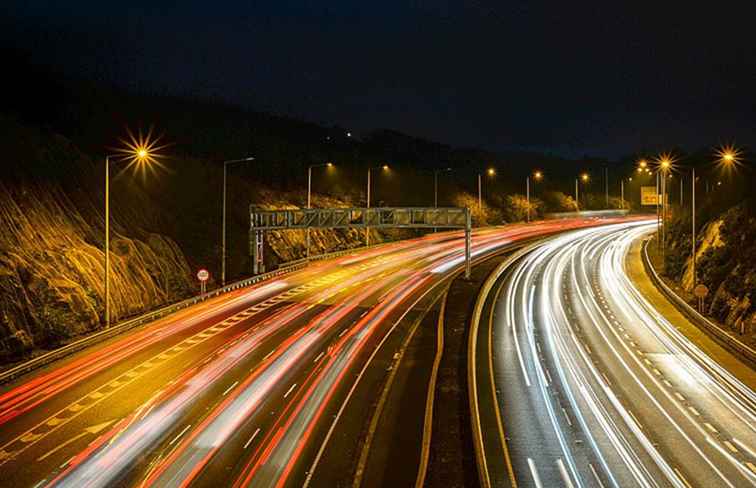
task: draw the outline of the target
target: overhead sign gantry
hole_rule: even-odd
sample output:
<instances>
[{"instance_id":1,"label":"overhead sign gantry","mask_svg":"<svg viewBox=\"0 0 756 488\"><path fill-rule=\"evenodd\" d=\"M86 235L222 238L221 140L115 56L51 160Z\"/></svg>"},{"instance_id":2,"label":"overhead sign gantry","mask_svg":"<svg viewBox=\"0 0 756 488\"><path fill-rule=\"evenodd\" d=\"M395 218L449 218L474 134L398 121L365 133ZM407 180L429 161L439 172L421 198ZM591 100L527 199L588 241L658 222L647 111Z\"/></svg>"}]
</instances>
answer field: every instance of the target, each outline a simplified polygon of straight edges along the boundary
<instances>
[{"instance_id":1,"label":"overhead sign gantry","mask_svg":"<svg viewBox=\"0 0 756 488\"><path fill-rule=\"evenodd\" d=\"M465 229L465 276L469 278L471 254L471 216L469 208L449 207L383 207L361 208L327 208L266 210L250 205L250 252L252 256L254 273L263 272L263 252L264 230L304 230L310 228L411 228L442 229Z\"/></svg>"}]
</instances>

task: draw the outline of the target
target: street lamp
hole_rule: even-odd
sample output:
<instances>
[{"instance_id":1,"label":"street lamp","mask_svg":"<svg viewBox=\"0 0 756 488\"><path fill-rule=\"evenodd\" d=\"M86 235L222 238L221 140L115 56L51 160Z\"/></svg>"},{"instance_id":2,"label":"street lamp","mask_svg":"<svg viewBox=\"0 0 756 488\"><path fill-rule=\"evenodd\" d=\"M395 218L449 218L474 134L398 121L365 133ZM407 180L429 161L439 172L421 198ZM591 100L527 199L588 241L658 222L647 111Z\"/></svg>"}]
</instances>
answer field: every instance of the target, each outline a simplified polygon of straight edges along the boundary
<instances>
[{"instance_id":1,"label":"street lamp","mask_svg":"<svg viewBox=\"0 0 756 488\"><path fill-rule=\"evenodd\" d=\"M367 193L366 191L367 206L368 210L370 208L371 186L371 169L379 169L385 172L389 170L389 165L384 164L376 167L369 167L367 171ZM365 223L366 224L365 231L365 236L366 246L369 246L369 228L367 224L367 216L366 214Z\"/></svg>"},{"instance_id":2,"label":"street lamp","mask_svg":"<svg viewBox=\"0 0 756 488\"><path fill-rule=\"evenodd\" d=\"M482 212L482 174L478 172L478 208L479 212ZM496 172L494 168L488 168L485 173L490 177L495 176Z\"/></svg>"},{"instance_id":3,"label":"street lamp","mask_svg":"<svg viewBox=\"0 0 756 488\"><path fill-rule=\"evenodd\" d=\"M222 263L221 278L222 286L225 286L226 282L226 261L227 257L226 248L226 224L227 190L227 165L235 163L252 161L256 158L252 157L248 157L246 158L223 161L223 194L222 217Z\"/></svg>"},{"instance_id":4,"label":"street lamp","mask_svg":"<svg viewBox=\"0 0 756 488\"><path fill-rule=\"evenodd\" d=\"M579 181L582 181L585 185L589 181L589 177L588 173L583 173L579 176L580 177L575 179L575 198L576 206L578 211L580 210L579 201Z\"/></svg>"},{"instance_id":5,"label":"street lamp","mask_svg":"<svg viewBox=\"0 0 756 488\"><path fill-rule=\"evenodd\" d=\"M530 222L530 174L526 178L526 190L527 212L527 222ZM533 173L533 177L535 181L540 181L543 177L542 171L537 170Z\"/></svg>"},{"instance_id":6,"label":"street lamp","mask_svg":"<svg viewBox=\"0 0 756 488\"><path fill-rule=\"evenodd\" d=\"M140 134L136 138L129 132L130 141L124 141L125 147L117 150L116 154L106 155L105 160L105 280L105 318L106 328L109 328L111 315L110 310L110 222L110 171L111 159L117 162L128 161L127 168L133 166L143 168L151 164L159 165L157 151L165 146L157 146L158 139L152 140L149 132L145 138Z\"/></svg>"},{"instance_id":7,"label":"street lamp","mask_svg":"<svg viewBox=\"0 0 756 488\"><path fill-rule=\"evenodd\" d=\"M665 259L666 245L666 233L667 207L667 197L666 193L667 183L667 177L673 166L673 161L671 155L667 153L660 155L658 162L657 182L658 180L661 185L661 193L662 197L661 210L661 236L662 258ZM661 174L661 178L659 178L659 174Z\"/></svg>"},{"instance_id":8,"label":"street lamp","mask_svg":"<svg viewBox=\"0 0 756 488\"><path fill-rule=\"evenodd\" d=\"M312 169L314 168L323 167L332 168L334 163L328 162L324 163L308 165L308 179L307 202L307 208L310 209L311 207L311 191ZM309 258L310 252L310 230L309 225L306 229L306 257Z\"/></svg>"}]
</instances>

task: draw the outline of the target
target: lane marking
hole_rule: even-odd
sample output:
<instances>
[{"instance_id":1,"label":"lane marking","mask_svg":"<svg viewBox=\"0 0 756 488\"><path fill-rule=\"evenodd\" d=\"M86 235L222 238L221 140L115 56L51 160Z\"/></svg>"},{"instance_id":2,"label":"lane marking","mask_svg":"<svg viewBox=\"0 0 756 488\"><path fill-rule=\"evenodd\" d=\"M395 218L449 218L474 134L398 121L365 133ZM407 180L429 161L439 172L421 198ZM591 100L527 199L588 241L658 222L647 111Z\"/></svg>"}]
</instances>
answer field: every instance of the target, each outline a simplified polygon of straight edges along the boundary
<instances>
[{"instance_id":1,"label":"lane marking","mask_svg":"<svg viewBox=\"0 0 756 488\"><path fill-rule=\"evenodd\" d=\"M170 441L169 445L173 445L191 426L191 424L188 424L179 434L175 436L171 442Z\"/></svg>"},{"instance_id":2,"label":"lane marking","mask_svg":"<svg viewBox=\"0 0 756 488\"><path fill-rule=\"evenodd\" d=\"M588 465L595 479L601 488L605 488L605 486L598 475L592 463L588 463Z\"/></svg>"},{"instance_id":3,"label":"lane marking","mask_svg":"<svg viewBox=\"0 0 756 488\"><path fill-rule=\"evenodd\" d=\"M243 448L246 449L247 449L250 444L259 433L260 432L260 428L257 428L250 438L248 440L244 445Z\"/></svg>"},{"instance_id":4,"label":"lane marking","mask_svg":"<svg viewBox=\"0 0 756 488\"><path fill-rule=\"evenodd\" d=\"M222 396L226 396L239 382L238 380L231 385L223 392Z\"/></svg>"},{"instance_id":5,"label":"lane marking","mask_svg":"<svg viewBox=\"0 0 756 488\"><path fill-rule=\"evenodd\" d=\"M543 486L542 484L539 476L535 464L531 458L528 458L527 460L531 474L533 478L535 486L538 488L542 488Z\"/></svg>"},{"instance_id":6,"label":"lane marking","mask_svg":"<svg viewBox=\"0 0 756 488\"><path fill-rule=\"evenodd\" d=\"M287 391L284 395L284 398L287 398L290 393L296 388L297 384L295 382Z\"/></svg>"},{"instance_id":7,"label":"lane marking","mask_svg":"<svg viewBox=\"0 0 756 488\"><path fill-rule=\"evenodd\" d=\"M575 488L561 458L558 458L556 462L558 466L559 471L564 482L567 488Z\"/></svg>"},{"instance_id":8,"label":"lane marking","mask_svg":"<svg viewBox=\"0 0 756 488\"><path fill-rule=\"evenodd\" d=\"M440 363L443 355L444 341L444 316L449 288L447 288L443 296L438 316L437 325L437 338L436 351L429 381L427 394L420 459L415 485L415 488L422 488L425 484L430 451L430 443L432 434L433 418L433 413L435 397L435 391Z\"/></svg>"}]
</instances>

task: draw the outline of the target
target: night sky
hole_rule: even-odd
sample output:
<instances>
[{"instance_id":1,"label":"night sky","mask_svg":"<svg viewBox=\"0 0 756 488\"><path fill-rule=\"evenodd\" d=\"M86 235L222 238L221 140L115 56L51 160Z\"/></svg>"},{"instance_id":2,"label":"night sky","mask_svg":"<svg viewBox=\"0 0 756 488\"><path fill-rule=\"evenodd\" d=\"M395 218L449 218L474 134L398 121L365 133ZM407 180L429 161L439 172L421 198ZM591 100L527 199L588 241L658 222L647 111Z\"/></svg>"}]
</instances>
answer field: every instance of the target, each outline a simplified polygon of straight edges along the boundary
<instances>
[{"instance_id":1,"label":"night sky","mask_svg":"<svg viewBox=\"0 0 756 488\"><path fill-rule=\"evenodd\" d=\"M157 2L100 2L3 2L2 41L29 54L34 62L77 76L111 81L135 89L221 98L250 107L352 129L358 134L377 128L389 128L450 144L495 149L535 149L571 156L589 155L615 157L634 152L682 147L692 150L732 141L754 148L756 113L756 40L753 17L738 4L699 2L652 2L648 8L637 2L539 2L429 1L231 2L183 1L168 7L156 7Z\"/></svg>"}]
</instances>

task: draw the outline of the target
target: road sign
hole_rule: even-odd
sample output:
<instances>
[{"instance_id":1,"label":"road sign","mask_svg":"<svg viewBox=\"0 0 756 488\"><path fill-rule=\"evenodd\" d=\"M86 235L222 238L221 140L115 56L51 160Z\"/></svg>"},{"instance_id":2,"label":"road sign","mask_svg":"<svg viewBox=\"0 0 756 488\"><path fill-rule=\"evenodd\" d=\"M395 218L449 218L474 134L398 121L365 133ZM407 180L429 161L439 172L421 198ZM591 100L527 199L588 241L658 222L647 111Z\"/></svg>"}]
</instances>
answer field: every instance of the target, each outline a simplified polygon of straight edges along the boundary
<instances>
[{"instance_id":1,"label":"road sign","mask_svg":"<svg viewBox=\"0 0 756 488\"><path fill-rule=\"evenodd\" d=\"M655 206L658 203L660 203L661 199L656 190L656 186L641 186L641 205Z\"/></svg>"},{"instance_id":2,"label":"road sign","mask_svg":"<svg viewBox=\"0 0 756 488\"><path fill-rule=\"evenodd\" d=\"M209 272L205 269L200 269L197 274L197 278L201 281L204 282L208 280L209 278Z\"/></svg>"},{"instance_id":3,"label":"road sign","mask_svg":"<svg viewBox=\"0 0 756 488\"><path fill-rule=\"evenodd\" d=\"M699 284L694 288L693 292L696 297L700 298L704 298L708 295L709 291L708 287L705 287L707 286L703 284Z\"/></svg>"},{"instance_id":4,"label":"road sign","mask_svg":"<svg viewBox=\"0 0 756 488\"><path fill-rule=\"evenodd\" d=\"M206 269L200 269L197 273L197 277L200 282L200 291L203 295L206 291L206 283L209 278L210 274L209 273Z\"/></svg>"}]
</instances>

